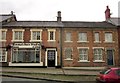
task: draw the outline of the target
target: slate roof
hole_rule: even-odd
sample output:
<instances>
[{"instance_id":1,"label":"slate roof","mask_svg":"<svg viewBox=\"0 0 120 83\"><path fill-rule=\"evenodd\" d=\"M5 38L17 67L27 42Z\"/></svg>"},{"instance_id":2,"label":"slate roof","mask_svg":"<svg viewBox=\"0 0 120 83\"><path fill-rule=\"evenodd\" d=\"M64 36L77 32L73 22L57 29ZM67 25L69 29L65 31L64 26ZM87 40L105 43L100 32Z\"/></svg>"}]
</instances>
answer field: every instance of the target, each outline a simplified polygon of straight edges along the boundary
<instances>
[{"instance_id":1,"label":"slate roof","mask_svg":"<svg viewBox=\"0 0 120 83\"><path fill-rule=\"evenodd\" d=\"M0 15L0 22L4 21L14 16L10 14L6 14L8 15Z\"/></svg>"},{"instance_id":2,"label":"slate roof","mask_svg":"<svg viewBox=\"0 0 120 83\"><path fill-rule=\"evenodd\" d=\"M63 21L64 27L69 27L67 28L72 27L78 28L76 27L87 28L102 28L100 27L105 28L111 28L115 27L115 26L105 21L101 22L88 22L74 21Z\"/></svg>"},{"instance_id":3,"label":"slate roof","mask_svg":"<svg viewBox=\"0 0 120 83\"><path fill-rule=\"evenodd\" d=\"M111 18L107 21L110 23L111 23L116 26L120 26L120 18Z\"/></svg>"},{"instance_id":4,"label":"slate roof","mask_svg":"<svg viewBox=\"0 0 120 83\"><path fill-rule=\"evenodd\" d=\"M14 21L16 22L11 22L4 25L2 26L13 27L63 27L63 24L61 22L53 21Z\"/></svg>"}]
</instances>

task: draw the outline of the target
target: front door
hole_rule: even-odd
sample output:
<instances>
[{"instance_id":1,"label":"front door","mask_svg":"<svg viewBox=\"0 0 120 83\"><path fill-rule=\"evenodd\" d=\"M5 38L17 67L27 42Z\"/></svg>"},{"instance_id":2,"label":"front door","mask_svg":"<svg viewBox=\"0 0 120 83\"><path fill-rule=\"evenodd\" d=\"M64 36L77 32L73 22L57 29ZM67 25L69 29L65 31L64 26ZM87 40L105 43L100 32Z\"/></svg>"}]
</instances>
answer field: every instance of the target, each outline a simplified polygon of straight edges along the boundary
<instances>
[{"instance_id":1,"label":"front door","mask_svg":"<svg viewBox=\"0 0 120 83\"><path fill-rule=\"evenodd\" d=\"M112 50L107 50L107 64L109 65L113 65L114 61L113 63L114 60L113 59L114 51Z\"/></svg>"},{"instance_id":2,"label":"front door","mask_svg":"<svg viewBox=\"0 0 120 83\"><path fill-rule=\"evenodd\" d=\"M54 50L48 50L47 55L49 56L47 58L48 62L47 60L48 64L48 67L55 67L55 55L56 51Z\"/></svg>"}]
</instances>

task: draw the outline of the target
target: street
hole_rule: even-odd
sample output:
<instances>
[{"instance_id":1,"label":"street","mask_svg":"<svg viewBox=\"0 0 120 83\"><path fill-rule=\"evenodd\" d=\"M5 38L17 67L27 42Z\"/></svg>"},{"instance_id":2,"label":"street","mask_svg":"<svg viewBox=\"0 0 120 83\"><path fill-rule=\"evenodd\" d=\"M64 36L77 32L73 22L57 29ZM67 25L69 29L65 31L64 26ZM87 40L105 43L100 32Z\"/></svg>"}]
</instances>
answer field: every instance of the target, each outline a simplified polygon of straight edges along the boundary
<instances>
[{"instance_id":1,"label":"street","mask_svg":"<svg viewBox=\"0 0 120 83\"><path fill-rule=\"evenodd\" d=\"M2 77L2 83L22 83L20 82L24 83L28 82L26 83L60 83L62 82L57 82L51 81L41 80L29 79L21 78L9 77Z\"/></svg>"},{"instance_id":2,"label":"street","mask_svg":"<svg viewBox=\"0 0 120 83\"><path fill-rule=\"evenodd\" d=\"M2 82L0 83L27 83L25 82L30 83L68 83L66 82L58 82L54 81L40 80L30 79L22 78L8 77L2 77ZM78 82L76 82L76 83L97 83L92 81L91 82L87 81L88 82L82 81ZM69 83L75 83L74 81Z\"/></svg>"}]
</instances>

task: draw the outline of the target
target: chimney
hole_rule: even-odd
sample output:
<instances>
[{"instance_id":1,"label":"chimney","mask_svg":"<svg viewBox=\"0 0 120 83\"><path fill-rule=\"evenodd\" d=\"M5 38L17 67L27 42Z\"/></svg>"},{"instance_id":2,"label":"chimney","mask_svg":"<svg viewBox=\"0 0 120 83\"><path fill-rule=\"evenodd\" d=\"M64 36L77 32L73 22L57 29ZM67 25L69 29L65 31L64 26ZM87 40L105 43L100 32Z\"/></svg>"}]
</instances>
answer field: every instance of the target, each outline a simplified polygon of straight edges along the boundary
<instances>
[{"instance_id":1,"label":"chimney","mask_svg":"<svg viewBox=\"0 0 120 83\"><path fill-rule=\"evenodd\" d=\"M15 14L13 13L15 12L11 11L11 15Z\"/></svg>"},{"instance_id":2,"label":"chimney","mask_svg":"<svg viewBox=\"0 0 120 83\"><path fill-rule=\"evenodd\" d=\"M57 22L61 22L62 17L61 16L61 11L57 11L59 12L56 14L58 14L57 18Z\"/></svg>"},{"instance_id":3,"label":"chimney","mask_svg":"<svg viewBox=\"0 0 120 83\"><path fill-rule=\"evenodd\" d=\"M106 20L110 19L110 15L111 15L110 11L109 6L106 6L105 14L105 18Z\"/></svg>"}]
</instances>

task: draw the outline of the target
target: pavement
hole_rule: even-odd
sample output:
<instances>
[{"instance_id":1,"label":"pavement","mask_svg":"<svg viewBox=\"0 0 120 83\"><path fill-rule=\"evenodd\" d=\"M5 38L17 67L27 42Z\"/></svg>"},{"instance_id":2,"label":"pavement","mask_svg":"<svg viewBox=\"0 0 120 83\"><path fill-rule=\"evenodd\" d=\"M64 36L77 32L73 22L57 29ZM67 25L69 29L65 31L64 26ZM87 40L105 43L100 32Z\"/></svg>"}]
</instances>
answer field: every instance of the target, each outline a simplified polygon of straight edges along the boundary
<instances>
[{"instance_id":1,"label":"pavement","mask_svg":"<svg viewBox=\"0 0 120 83\"><path fill-rule=\"evenodd\" d=\"M56 68L52 67L51 69L51 67L45 68L30 68L14 67L3 67L1 68L2 76L17 77L22 78L35 79L42 80L40 79L44 80L48 80L48 81L50 80L62 82L60 81L64 82L65 81L69 82L68 81L70 82L70 80L53 79L50 77L46 77L42 76L43 74L45 75L52 75L56 76L58 75L71 76L85 76L83 77L88 76L88 77L95 76L100 73L98 72L106 67L70 67ZM42 74L42 75L38 76L36 75L38 74ZM82 77L81 79L83 79Z\"/></svg>"}]
</instances>

